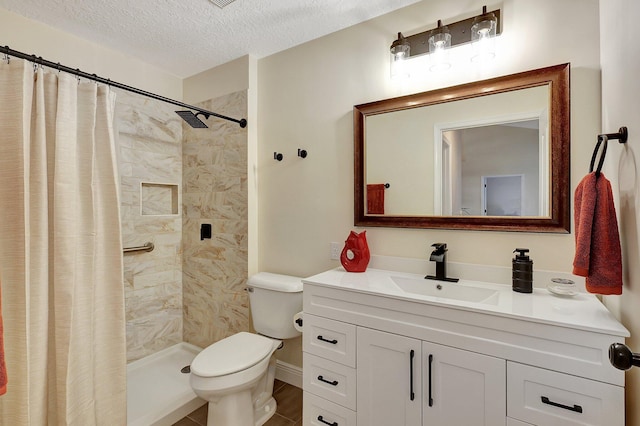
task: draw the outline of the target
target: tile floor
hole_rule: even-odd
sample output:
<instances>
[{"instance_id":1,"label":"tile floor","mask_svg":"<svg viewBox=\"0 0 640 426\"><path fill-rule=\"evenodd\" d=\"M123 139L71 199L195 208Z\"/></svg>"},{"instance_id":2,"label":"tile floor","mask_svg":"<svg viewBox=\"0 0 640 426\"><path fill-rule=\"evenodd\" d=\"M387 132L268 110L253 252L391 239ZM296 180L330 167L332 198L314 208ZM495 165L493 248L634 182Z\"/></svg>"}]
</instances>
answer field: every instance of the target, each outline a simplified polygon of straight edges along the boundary
<instances>
[{"instance_id":1,"label":"tile floor","mask_svg":"<svg viewBox=\"0 0 640 426\"><path fill-rule=\"evenodd\" d=\"M303 393L301 389L283 382L276 380L274 386L274 397L277 403L277 409L275 415L263 426L302 426L302 403ZM176 423L172 426L206 426L207 412L207 405L204 405Z\"/></svg>"}]
</instances>

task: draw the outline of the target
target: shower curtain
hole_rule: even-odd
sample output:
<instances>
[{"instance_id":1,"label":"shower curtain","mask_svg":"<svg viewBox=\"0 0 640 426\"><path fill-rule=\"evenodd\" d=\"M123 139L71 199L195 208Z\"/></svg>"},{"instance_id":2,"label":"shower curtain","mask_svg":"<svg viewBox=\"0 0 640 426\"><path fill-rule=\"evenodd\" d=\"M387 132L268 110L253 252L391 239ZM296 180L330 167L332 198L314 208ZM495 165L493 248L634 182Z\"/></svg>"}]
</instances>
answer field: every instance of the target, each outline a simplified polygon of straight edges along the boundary
<instances>
[{"instance_id":1,"label":"shower curtain","mask_svg":"<svg viewBox=\"0 0 640 426\"><path fill-rule=\"evenodd\" d=\"M126 425L126 352L122 271L122 253L113 116L115 96L109 89L91 82L79 83L72 75L39 69L35 73L33 64L12 58L0 62L0 278L6 367L8 376L7 394L0 396L0 425L46 425Z\"/></svg>"}]
</instances>

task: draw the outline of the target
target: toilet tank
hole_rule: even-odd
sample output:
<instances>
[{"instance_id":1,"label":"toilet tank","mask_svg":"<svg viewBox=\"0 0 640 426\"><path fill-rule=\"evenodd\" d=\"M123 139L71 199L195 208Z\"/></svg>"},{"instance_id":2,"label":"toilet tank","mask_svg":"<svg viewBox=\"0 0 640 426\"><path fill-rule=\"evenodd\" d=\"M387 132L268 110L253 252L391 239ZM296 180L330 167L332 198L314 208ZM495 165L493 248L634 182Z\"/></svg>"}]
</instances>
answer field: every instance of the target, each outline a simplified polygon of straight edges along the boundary
<instances>
[{"instance_id":1,"label":"toilet tank","mask_svg":"<svg viewBox=\"0 0 640 426\"><path fill-rule=\"evenodd\" d=\"M303 285L300 277L261 272L250 277L248 281L248 287L251 313L255 330L262 335L278 339L288 339L297 337L301 334L293 326L293 316L302 310L302 295Z\"/></svg>"}]
</instances>

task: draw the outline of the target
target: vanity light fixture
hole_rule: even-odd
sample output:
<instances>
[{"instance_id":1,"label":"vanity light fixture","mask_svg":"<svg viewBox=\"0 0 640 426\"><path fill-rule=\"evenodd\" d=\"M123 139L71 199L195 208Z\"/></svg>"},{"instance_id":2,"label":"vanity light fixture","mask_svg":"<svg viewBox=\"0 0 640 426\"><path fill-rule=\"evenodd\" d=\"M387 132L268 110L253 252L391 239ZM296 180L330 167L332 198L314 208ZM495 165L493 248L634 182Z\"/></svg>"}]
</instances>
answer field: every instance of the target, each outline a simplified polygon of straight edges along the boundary
<instances>
[{"instance_id":1,"label":"vanity light fixture","mask_svg":"<svg viewBox=\"0 0 640 426\"><path fill-rule=\"evenodd\" d=\"M478 62L495 57L496 52L495 45L495 39L502 31L500 8L489 12L484 5L482 14L463 20L443 25L439 19L437 27L420 33L405 37L402 33L398 33L398 39L393 42L390 47L391 69L391 76L394 80L399 77L407 77L410 71L409 60L414 57L426 54L430 54L429 68L433 71L450 68L447 50L456 46L471 43L472 47L472 62Z\"/></svg>"},{"instance_id":2,"label":"vanity light fixture","mask_svg":"<svg viewBox=\"0 0 640 426\"><path fill-rule=\"evenodd\" d=\"M410 46L406 39L401 32L398 32L398 38L391 44L390 51L390 71L392 79L400 79L409 77L407 62L410 55Z\"/></svg>"},{"instance_id":3,"label":"vanity light fixture","mask_svg":"<svg viewBox=\"0 0 640 426\"><path fill-rule=\"evenodd\" d=\"M483 5L483 14L474 18L471 28L472 60L474 62L481 62L495 58L495 47L496 33L498 24L498 20L495 14L491 12L487 12L487 7Z\"/></svg>"},{"instance_id":4,"label":"vanity light fixture","mask_svg":"<svg viewBox=\"0 0 640 426\"><path fill-rule=\"evenodd\" d=\"M437 28L432 30L428 39L430 58L431 60L430 71L443 71L448 69L452 66L449 60L449 49L451 46L451 35L447 26L443 26L441 20L438 20L438 24Z\"/></svg>"}]
</instances>

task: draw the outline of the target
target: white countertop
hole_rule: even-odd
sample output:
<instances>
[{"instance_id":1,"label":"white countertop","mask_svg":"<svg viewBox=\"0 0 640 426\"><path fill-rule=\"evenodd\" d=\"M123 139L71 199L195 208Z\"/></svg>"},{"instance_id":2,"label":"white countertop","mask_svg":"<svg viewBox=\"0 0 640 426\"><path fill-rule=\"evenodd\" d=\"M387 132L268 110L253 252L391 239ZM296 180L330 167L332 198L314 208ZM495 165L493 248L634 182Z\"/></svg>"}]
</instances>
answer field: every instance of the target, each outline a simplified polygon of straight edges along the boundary
<instances>
[{"instance_id":1,"label":"white countertop","mask_svg":"<svg viewBox=\"0 0 640 426\"><path fill-rule=\"evenodd\" d=\"M593 294L581 293L571 297L554 295L545 289L534 288L533 293L525 294L512 291L511 286L477 281L465 280L455 283L437 281L443 286L467 286L498 290L498 297L493 299L492 303L477 303L445 298L428 296L405 292L393 281L393 277L402 277L419 280L424 279L422 275L370 268L365 273L350 273L341 268L337 268L303 279L305 283L410 301L461 310L495 315L572 328L624 337L630 337L629 332Z\"/></svg>"}]
</instances>

